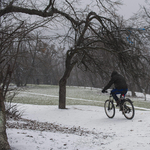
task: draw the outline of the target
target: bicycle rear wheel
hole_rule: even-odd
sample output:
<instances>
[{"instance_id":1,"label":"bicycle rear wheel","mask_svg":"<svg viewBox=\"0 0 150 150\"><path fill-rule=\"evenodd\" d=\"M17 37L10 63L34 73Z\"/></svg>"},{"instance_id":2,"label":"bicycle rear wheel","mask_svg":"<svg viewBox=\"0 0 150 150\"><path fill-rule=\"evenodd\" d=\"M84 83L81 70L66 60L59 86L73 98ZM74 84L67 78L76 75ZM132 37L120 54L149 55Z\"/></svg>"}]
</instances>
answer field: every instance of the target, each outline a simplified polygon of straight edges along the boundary
<instances>
[{"instance_id":1,"label":"bicycle rear wheel","mask_svg":"<svg viewBox=\"0 0 150 150\"><path fill-rule=\"evenodd\" d=\"M125 100L122 106L123 106L123 110L122 111L124 116L128 119L132 119L134 116L135 112L134 108L133 103L130 99L125 99Z\"/></svg>"},{"instance_id":2,"label":"bicycle rear wheel","mask_svg":"<svg viewBox=\"0 0 150 150\"><path fill-rule=\"evenodd\" d=\"M115 115L115 108L113 102L109 100L106 100L104 106L105 111L106 115L110 118L113 118Z\"/></svg>"}]
</instances>

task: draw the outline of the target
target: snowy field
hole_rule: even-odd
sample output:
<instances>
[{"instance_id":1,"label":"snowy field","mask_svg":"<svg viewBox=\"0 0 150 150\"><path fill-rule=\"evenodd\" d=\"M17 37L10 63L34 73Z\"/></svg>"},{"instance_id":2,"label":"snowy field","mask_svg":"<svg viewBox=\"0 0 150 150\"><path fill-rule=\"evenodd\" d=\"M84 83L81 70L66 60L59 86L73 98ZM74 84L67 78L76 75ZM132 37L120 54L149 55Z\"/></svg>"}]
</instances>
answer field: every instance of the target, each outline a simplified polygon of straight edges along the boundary
<instances>
[{"instance_id":1,"label":"snowy field","mask_svg":"<svg viewBox=\"0 0 150 150\"><path fill-rule=\"evenodd\" d=\"M25 91L21 91L17 96L16 100L21 102L18 106L19 110L24 110L24 115L23 113L22 119L16 120L7 120L7 130L8 140L12 149L13 150L60 150L64 149L71 150L142 150L150 150L150 97L148 94L145 102L142 94L138 93L139 98L131 98L134 102L136 109L134 118L131 120L127 120L117 108L116 110L116 114L113 119L109 119L106 115L103 107L104 101L108 98L109 94L103 95L100 94L100 90L94 89L87 89L81 90L81 88L76 89L74 88L69 88L67 95L67 109L63 110L58 109L58 105L56 105L58 100L58 88L51 88L53 89L46 88L41 90L37 88L30 88Z\"/></svg>"},{"instance_id":2,"label":"snowy field","mask_svg":"<svg viewBox=\"0 0 150 150\"><path fill-rule=\"evenodd\" d=\"M61 149L76 150L130 150L150 150L150 111L137 111L133 120L126 120L118 109L114 118L112 119L107 118L102 107L92 106L68 106L68 109L64 110L57 109L57 106L47 106L27 105L23 104L21 107L25 108L24 120L20 121L9 121L10 127L7 131L9 142L13 150L57 150ZM29 120L34 120L32 122Z\"/></svg>"}]
</instances>

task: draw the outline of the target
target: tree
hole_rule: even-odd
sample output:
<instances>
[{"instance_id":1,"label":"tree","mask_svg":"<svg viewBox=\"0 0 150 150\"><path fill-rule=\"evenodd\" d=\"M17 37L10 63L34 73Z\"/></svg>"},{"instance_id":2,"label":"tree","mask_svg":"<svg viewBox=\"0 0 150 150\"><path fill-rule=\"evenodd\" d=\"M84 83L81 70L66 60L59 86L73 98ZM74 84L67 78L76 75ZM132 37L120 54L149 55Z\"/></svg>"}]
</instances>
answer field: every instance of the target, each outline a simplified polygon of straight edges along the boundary
<instances>
[{"instance_id":1,"label":"tree","mask_svg":"<svg viewBox=\"0 0 150 150\"><path fill-rule=\"evenodd\" d=\"M41 7L36 6L34 3L25 3L24 0L21 4L17 1L11 0L6 0L3 4L0 11L0 16L4 18L10 14L22 13L39 16L42 18L47 18L43 24L45 24L52 21L54 17L59 18L59 19L54 21L63 23L64 18L65 22L64 26L68 29L67 30L66 34L62 37L59 34L59 38L62 38L65 43L68 42L68 49L66 53L65 66L65 70L63 75L59 82L59 109L66 109L66 84L71 72L75 65L85 70L89 70L93 72L100 73L104 70L103 65L102 67L103 62L100 58L101 51L105 51L109 52L112 56L112 60L117 59L115 65L121 69L123 73L125 71L137 79L136 72L143 67L143 60L146 60L143 56L143 52L140 47L135 47L132 43L125 38L131 36L130 28L127 28L124 24L120 24L120 21L114 12L114 10L108 9L108 5L106 7L100 0L96 0L96 4L101 10L100 14L88 10L88 8L83 11L77 11L73 5L75 1L73 1L70 3L66 0L62 2L66 5L59 7L59 1L53 0L49 0L49 2L44 5L40 5ZM16 32L24 23L22 21L18 27L8 34L7 39L13 40L15 35L17 35L16 50L18 53L22 39L30 32L37 27L34 22L32 27L30 23L27 30L22 30L24 34L21 37L22 31ZM8 49L8 46L4 48L7 44L6 40L0 44L2 49ZM133 37L141 46L139 38L135 36L136 34L132 32ZM112 8L113 4L106 0L107 4ZM9 77L9 73L7 76L5 73L4 77ZM5 99L1 99L2 104ZM15 45L10 44L11 48ZM2 58L0 62L4 63ZM14 59L8 59L7 60L11 61ZM15 60L13 64L15 64L16 60ZM8 66L7 64L3 66ZM10 70L11 69L5 69Z\"/></svg>"},{"instance_id":2,"label":"tree","mask_svg":"<svg viewBox=\"0 0 150 150\"><path fill-rule=\"evenodd\" d=\"M147 0L147 6L145 7L141 6L141 9L134 15L133 15L129 21L130 29L131 27L130 34L133 39L139 39L138 42L133 40L132 45L134 44L134 50L133 52L137 51L137 57L139 57L135 63L135 64L139 63L137 64L142 67L139 68L139 70L134 71L132 76L129 77L129 74L126 75L130 78L130 85L132 85L132 91L134 88L134 92L137 91L143 92L143 89L147 94L149 91L149 86L150 72L149 68L150 62L149 43L149 33L150 35L149 25L150 19L148 7L150 4ZM143 58L143 59L140 58L144 57Z\"/></svg>"},{"instance_id":3,"label":"tree","mask_svg":"<svg viewBox=\"0 0 150 150\"><path fill-rule=\"evenodd\" d=\"M7 139L6 128L5 123L6 125L5 109L4 100L4 93L2 88L0 88L0 145L1 149L10 149L9 143L8 143ZM10 68L9 66L6 72L8 73L6 73L7 75L6 74L5 79L6 81L8 77L8 81L11 76Z\"/></svg>"},{"instance_id":4,"label":"tree","mask_svg":"<svg viewBox=\"0 0 150 150\"><path fill-rule=\"evenodd\" d=\"M42 21L41 23L39 22L36 24L31 24L29 25L24 22L26 21L23 21L13 16L15 15L11 14L8 14L3 16L2 11L7 5L6 1L0 1L0 17L1 15L0 22L1 27L0 30L0 149L10 149L9 143L8 143L7 139L6 128L5 123L6 125L5 107L4 103L7 92L9 89L9 84L12 79L12 74L16 65L17 59L20 55L19 51L21 46L22 41L25 39L26 35L38 27L43 26L45 22ZM14 18L16 19L14 22Z\"/></svg>"},{"instance_id":5,"label":"tree","mask_svg":"<svg viewBox=\"0 0 150 150\"><path fill-rule=\"evenodd\" d=\"M108 14L107 17L98 15L94 12L87 12L85 18L82 12L78 15L72 4L66 0L65 2L67 7L64 8L67 10L59 10L56 8L57 4L55 0L50 0L46 7L42 10L36 9L32 9L25 7L25 8L13 5L15 2L13 1L2 10L0 12L1 15L7 14L13 12L20 12L32 15L37 15L43 17L52 17L58 14L65 18L70 22L70 26L67 34L65 37L65 41L69 41L71 48L67 51L66 55L65 70L63 77L59 80L59 108L64 109L66 105L66 86L67 80L73 68L76 64L87 69L91 70L93 68L97 68L99 71L101 67L98 65L100 62L96 56L99 51L103 50L111 52L118 60L120 65L121 66L125 67L128 72L126 65L127 63L129 67L128 60L132 64L129 69L138 69L138 66L134 64L139 61L142 57L138 58L139 54L133 57L134 48L127 50L131 47L131 43L126 40L126 37L130 35L129 29L125 28L125 26L118 24L118 19L113 11L108 10L106 6L105 7L101 1L96 1L99 7L103 8L102 14L104 11ZM110 14L113 19L110 19ZM74 13L72 16L70 12ZM69 11L68 8L72 8Z\"/></svg>"},{"instance_id":6,"label":"tree","mask_svg":"<svg viewBox=\"0 0 150 150\"><path fill-rule=\"evenodd\" d=\"M1 24L0 35L0 74L1 74L0 79L0 147L3 149L9 149L10 147L8 142L7 141L6 127L5 126L6 123L5 108L4 102L6 94L8 90L9 84L11 80L12 72L14 68L16 60L16 58L18 54L18 47L16 48L17 49L13 49L14 40L20 37L21 35L21 31L19 34L18 31L21 30L23 24L22 22L17 24L12 24L9 19L11 19L11 15L9 18L1 18L1 22L3 22L3 24ZM19 42L18 40L18 45L19 47Z\"/></svg>"}]
</instances>

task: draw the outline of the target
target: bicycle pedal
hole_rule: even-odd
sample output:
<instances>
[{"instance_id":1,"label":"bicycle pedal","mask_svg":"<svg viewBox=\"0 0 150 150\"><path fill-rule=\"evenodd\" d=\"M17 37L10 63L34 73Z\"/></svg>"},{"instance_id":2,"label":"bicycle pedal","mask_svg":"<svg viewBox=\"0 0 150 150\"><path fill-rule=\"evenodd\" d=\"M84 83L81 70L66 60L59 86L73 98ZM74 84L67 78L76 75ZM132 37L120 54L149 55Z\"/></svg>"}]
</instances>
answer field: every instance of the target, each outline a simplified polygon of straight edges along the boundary
<instances>
[{"instance_id":1,"label":"bicycle pedal","mask_svg":"<svg viewBox=\"0 0 150 150\"><path fill-rule=\"evenodd\" d=\"M123 108L121 107L119 107L119 111L123 111Z\"/></svg>"}]
</instances>

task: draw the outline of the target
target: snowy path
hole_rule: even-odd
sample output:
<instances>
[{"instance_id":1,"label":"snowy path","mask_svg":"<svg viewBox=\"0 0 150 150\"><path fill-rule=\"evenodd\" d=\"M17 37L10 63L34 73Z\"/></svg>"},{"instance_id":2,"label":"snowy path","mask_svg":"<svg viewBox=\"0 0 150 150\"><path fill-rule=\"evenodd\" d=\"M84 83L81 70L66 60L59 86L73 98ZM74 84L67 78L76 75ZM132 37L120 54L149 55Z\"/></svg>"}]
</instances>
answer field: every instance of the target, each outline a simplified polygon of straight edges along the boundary
<instances>
[{"instance_id":1,"label":"snowy path","mask_svg":"<svg viewBox=\"0 0 150 150\"><path fill-rule=\"evenodd\" d=\"M49 106L27 105L22 105L22 108L26 110L23 118L27 119L36 120L42 122L53 123L61 127L66 127L70 128L73 127L80 128L86 131L90 131L90 134L79 136L81 135L59 132L39 131L15 129L7 129L9 141L14 150L26 150L24 149L33 150L37 149L42 150L44 149L49 150L65 149L72 150L103 150L101 149L108 150L150 150L150 111L136 111L135 116L133 120L129 120L125 119L123 115L117 110L114 118L112 119L107 118L102 107L90 106L68 106L68 109L64 110L58 109L58 106ZM91 132L96 133L98 134L91 134Z\"/></svg>"}]
</instances>

